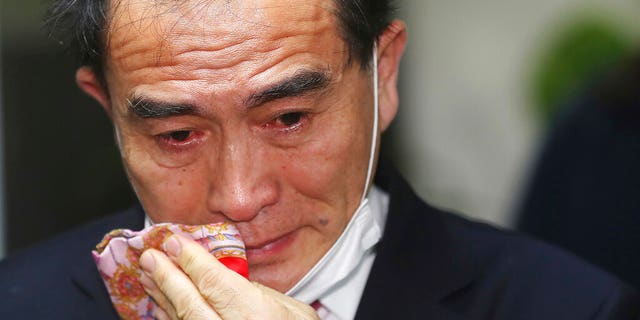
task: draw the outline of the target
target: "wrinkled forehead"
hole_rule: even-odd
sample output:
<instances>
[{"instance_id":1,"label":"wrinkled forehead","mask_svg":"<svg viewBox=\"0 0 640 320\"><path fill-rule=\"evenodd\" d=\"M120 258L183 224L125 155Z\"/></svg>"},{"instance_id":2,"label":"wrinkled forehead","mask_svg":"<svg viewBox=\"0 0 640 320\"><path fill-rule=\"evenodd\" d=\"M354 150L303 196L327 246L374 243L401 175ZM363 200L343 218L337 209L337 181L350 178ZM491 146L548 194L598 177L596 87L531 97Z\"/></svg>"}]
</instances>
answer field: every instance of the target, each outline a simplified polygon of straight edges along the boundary
<instances>
[{"instance_id":1,"label":"wrinkled forehead","mask_svg":"<svg viewBox=\"0 0 640 320\"><path fill-rule=\"evenodd\" d=\"M254 46L259 46L259 41L268 42L307 33L312 35L318 31L313 29L326 28L328 23L337 33L334 0L172 0L113 0L108 11L109 27L107 34L107 53L114 53L110 48L120 48L124 46L135 47L135 42L140 40L156 42L159 50L157 59L163 59L163 52L174 54L173 47L180 47L180 41L188 42L197 38L201 41L206 41L210 49L237 47L237 50L243 50L241 45L251 41Z\"/></svg>"}]
</instances>

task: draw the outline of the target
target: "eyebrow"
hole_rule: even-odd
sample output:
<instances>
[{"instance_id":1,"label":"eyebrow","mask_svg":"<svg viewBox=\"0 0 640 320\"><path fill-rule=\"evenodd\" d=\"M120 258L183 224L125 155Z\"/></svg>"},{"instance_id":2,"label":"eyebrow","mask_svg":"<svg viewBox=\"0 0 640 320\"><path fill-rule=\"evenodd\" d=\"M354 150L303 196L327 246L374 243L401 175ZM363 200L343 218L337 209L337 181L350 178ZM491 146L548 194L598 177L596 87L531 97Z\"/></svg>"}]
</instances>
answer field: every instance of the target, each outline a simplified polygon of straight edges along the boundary
<instances>
[{"instance_id":1,"label":"eyebrow","mask_svg":"<svg viewBox=\"0 0 640 320\"><path fill-rule=\"evenodd\" d=\"M251 94L248 98L244 100L244 105L249 109L280 98L300 96L310 92L320 90L326 88L330 82L328 73L323 71L309 70L302 70L262 91ZM128 108L129 112L141 119L157 119L185 115L194 115L199 113L199 107L189 104L177 104L158 101L144 97L139 96L135 96L127 99Z\"/></svg>"},{"instance_id":2,"label":"eyebrow","mask_svg":"<svg viewBox=\"0 0 640 320\"><path fill-rule=\"evenodd\" d=\"M250 95L245 101L245 106L248 108L252 108L268 102L283 98L300 96L308 93L326 88L330 82L328 72L309 70L303 70L297 72L292 76L279 82L264 90Z\"/></svg>"},{"instance_id":3,"label":"eyebrow","mask_svg":"<svg viewBox=\"0 0 640 320\"><path fill-rule=\"evenodd\" d=\"M188 104L177 104L155 101L155 100L142 97L132 97L134 98L127 99L128 109L131 113L142 119L164 118L168 117L184 115L192 115L198 113L198 107Z\"/></svg>"}]
</instances>

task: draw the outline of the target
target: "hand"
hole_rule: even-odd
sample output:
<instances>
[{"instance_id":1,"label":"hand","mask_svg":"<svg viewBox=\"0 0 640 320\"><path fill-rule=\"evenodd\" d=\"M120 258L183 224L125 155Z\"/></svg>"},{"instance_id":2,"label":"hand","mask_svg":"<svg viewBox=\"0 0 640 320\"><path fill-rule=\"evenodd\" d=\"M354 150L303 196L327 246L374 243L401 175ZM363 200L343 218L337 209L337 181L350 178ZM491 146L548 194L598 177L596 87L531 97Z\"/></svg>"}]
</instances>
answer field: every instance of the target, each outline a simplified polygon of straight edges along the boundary
<instances>
[{"instance_id":1,"label":"hand","mask_svg":"<svg viewBox=\"0 0 640 320\"><path fill-rule=\"evenodd\" d=\"M165 253L152 249L145 251L140 258L140 264L144 272L140 280L148 294L157 302L161 309L155 316L160 319L185 319L189 320L202 319L222 319L226 320L245 319L319 319L312 307L265 286L248 280L226 267L197 243L180 235L173 235L163 243Z\"/></svg>"}]
</instances>

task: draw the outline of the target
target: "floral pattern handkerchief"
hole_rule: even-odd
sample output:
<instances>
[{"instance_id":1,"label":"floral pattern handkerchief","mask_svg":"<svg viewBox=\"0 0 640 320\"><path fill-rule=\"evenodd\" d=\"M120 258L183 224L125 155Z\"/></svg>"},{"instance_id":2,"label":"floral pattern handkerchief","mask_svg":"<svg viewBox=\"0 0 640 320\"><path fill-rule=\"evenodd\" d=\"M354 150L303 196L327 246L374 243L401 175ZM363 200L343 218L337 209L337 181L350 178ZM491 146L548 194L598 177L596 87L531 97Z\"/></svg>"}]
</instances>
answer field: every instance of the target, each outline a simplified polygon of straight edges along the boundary
<instances>
[{"instance_id":1,"label":"floral pattern handkerchief","mask_svg":"<svg viewBox=\"0 0 640 320\"><path fill-rule=\"evenodd\" d=\"M153 319L154 309L158 307L154 301L147 295L139 281L139 277L142 273L138 261L139 257L146 249L153 248L160 250L165 239L174 234L180 234L193 239L200 244L226 266L244 276L248 278L248 268L245 247L238 230L232 224L222 223L194 226L164 223L153 225L138 232L125 229L116 229L107 234L92 253L100 274L106 286L115 309L123 319Z\"/></svg>"}]
</instances>

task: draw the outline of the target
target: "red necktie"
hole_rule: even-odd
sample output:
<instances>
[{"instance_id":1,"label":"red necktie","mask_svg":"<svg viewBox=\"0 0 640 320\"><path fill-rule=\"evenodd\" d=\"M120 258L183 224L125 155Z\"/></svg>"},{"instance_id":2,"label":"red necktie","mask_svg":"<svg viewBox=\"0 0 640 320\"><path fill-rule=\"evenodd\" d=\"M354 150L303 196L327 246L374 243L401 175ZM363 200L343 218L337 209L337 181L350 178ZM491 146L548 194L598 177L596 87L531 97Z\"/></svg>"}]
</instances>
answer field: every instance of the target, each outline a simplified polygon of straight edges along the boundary
<instances>
[{"instance_id":1,"label":"red necktie","mask_svg":"<svg viewBox=\"0 0 640 320\"><path fill-rule=\"evenodd\" d=\"M310 304L314 309L314 310L318 311L321 306L322 308L322 305L319 300L317 300L315 301Z\"/></svg>"},{"instance_id":2,"label":"red necktie","mask_svg":"<svg viewBox=\"0 0 640 320\"><path fill-rule=\"evenodd\" d=\"M320 319L330 319L328 318L330 315L330 311L318 300L315 301L309 305L314 308Z\"/></svg>"}]
</instances>

